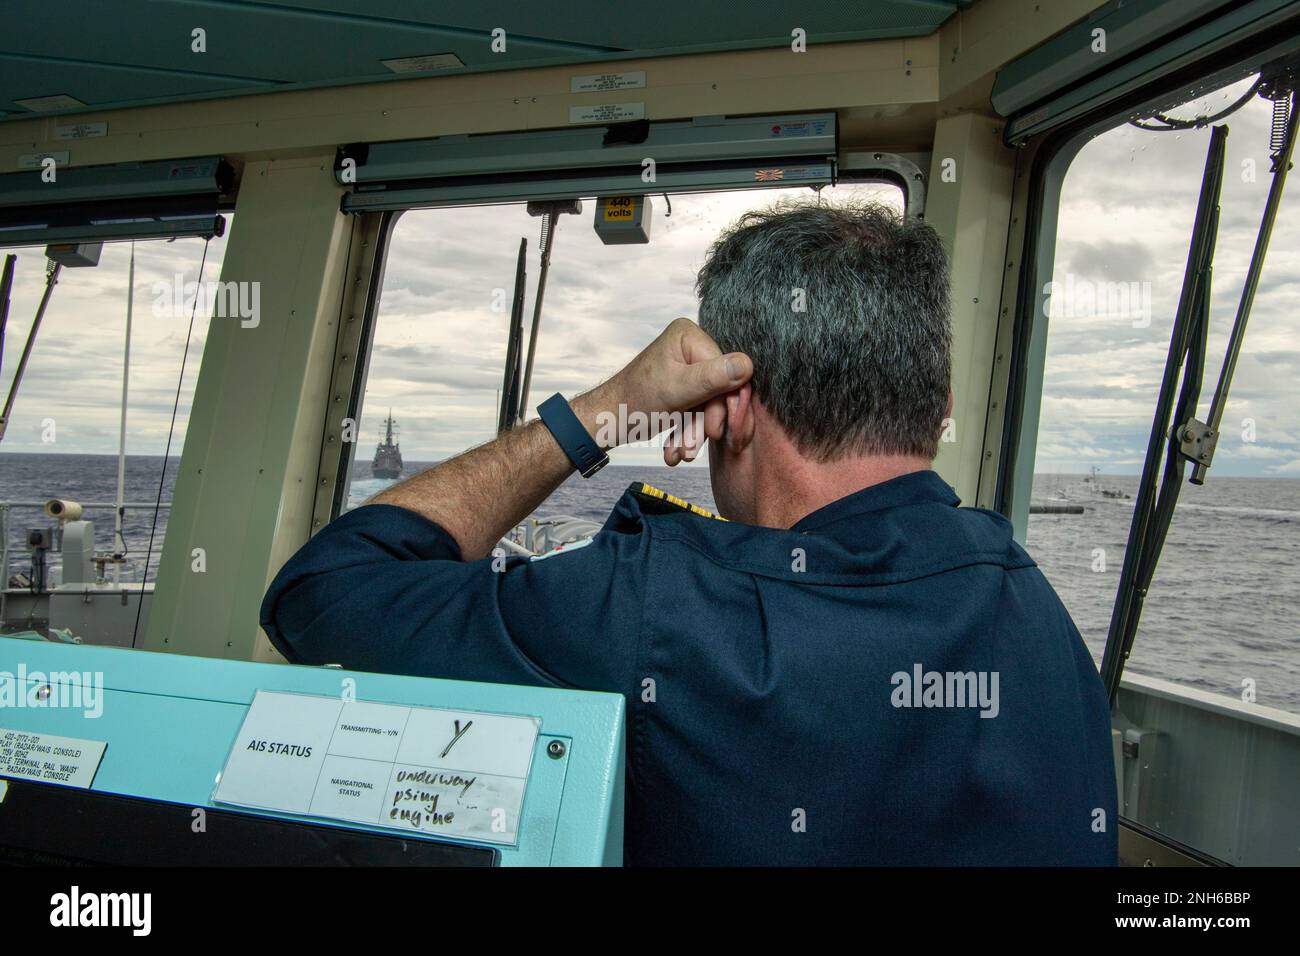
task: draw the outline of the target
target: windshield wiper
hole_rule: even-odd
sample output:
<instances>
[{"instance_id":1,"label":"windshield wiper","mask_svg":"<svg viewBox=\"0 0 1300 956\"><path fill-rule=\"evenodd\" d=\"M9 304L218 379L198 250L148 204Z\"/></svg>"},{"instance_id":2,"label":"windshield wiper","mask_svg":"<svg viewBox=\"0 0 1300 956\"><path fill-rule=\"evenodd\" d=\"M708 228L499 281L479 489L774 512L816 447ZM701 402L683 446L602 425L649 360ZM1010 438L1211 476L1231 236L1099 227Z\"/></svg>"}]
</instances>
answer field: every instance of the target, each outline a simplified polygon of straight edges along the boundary
<instances>
[{"instance_id":1,"label":"windshield wiper","mask_svg":"<svg viewBox=\"0 0 1300 956\"><path fill-rule=\"evenodd\" d=\"M1213 127L1183 286L1138 493L1101 670L1111 703L1115 701L1124 667L1133 645L1142 611L1178 499L1186 462L1193 462L1192 484L1202 485L1213 458L1221 422L1293 154L1297 129L1296 64L1284 63L1263 71L1258 93L1275 102L1272 147L1272 180L1220 375L1205 423L1195 417L1203 378L1213 257L1219 217L1218 203L1223 175L1226 127ZM1163 475L1157 490L1156 472L1168 438ZM1183 381L1175 402L1175 383L1185 361Z\"/></svg>"},{"instance_id":2,"label":"windshield wiper","mask_svg":"<svg viewBox=\"0 0 1300 956\"><path fill-rule=\"evenodd\" d=\"M498 434L509 431L516 423L521 370L521 357L523 330L523 313L526 277L526 260L527 240L521 238L518 255L507 344L507 350L498 420Z\"/></svg>"},{"instance_id":3,"label":"windshield wiper","mask_svg":"<svg viewBox=\"0 0 1300 956\"><path fill-rule=\"evenodd\" d=\"M1212 461L1228 393L1242 346L1246 329L1291 162L1296 132L1296 101L1289 84L1280 86L1269 80L1261 79L1261 95L1274 101L1274 130L1272 180L1217 386L1211 401L1206 423L1189 416L1179 435L1181 452L1195 464L1190 482L1201 486Z\"/></svg>"},{"instance_id":4,"label":"windshield wiper","mask_svg":"<svg viewBox=\"0 0 1300 956\"><path fill-rule=\"evenodd\" d=\"M1219 217L1219 200L1224 172L1227 126L1214 126L1211 135L1181 293L1153 421L1101 669L1110 700L1114 702L1125 661L1130 651L1143 606L1178 498L1185 461L1177 445L1170 441L1165 459L1163 480L1157 485L1156 475L1173 422L1182 422L1195 413L1202 382L1214 251ZM1183 372L1182 387L1178 389L1179 371Z\"/></svg>"}]
</instances>

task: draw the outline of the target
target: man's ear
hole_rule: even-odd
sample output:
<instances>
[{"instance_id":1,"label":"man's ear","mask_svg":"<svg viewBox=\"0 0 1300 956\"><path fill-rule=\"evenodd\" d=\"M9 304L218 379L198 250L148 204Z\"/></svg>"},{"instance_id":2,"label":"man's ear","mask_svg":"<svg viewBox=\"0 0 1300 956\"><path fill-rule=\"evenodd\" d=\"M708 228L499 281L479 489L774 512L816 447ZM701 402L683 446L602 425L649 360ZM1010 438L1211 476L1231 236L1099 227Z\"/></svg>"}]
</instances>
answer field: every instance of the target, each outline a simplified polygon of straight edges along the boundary
<instances>
[{"instance_id":1,"label":"man's ear","mask_svg":"<svg viewBox=\"0 0 1300 956\"><path fill-rule=\"evenodd\" d=\"M755 426L754 403L752 385L748 382L736 391L726 394L726 420L725 443L728 451L738 453L747 448L753 438Z\"/></svg>"},{"instance_id":2,"label":"man's ear","mask_svg":"<svg viewBox=\"0 0 1300 956\"><path fill-rule=\"evenodd\" d=\"M951 387L948 391L947 405L944 417L946 419L951 419L954 406L954 395Z\"/></svg>"}]
</instances>

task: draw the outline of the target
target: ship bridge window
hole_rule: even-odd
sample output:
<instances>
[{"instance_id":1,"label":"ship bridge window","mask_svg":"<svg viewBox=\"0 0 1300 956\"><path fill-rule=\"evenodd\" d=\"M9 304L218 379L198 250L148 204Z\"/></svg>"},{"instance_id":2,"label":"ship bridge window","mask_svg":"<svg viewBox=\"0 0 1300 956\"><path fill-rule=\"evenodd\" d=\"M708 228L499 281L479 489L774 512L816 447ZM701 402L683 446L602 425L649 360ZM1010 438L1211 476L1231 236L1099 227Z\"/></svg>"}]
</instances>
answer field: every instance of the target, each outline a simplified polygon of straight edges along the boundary
<instances>
[{"instance_id":1,"label":"ship bridge window","mask_svg":"<svg viewBox=\"0 0 1300 956\"><path fill-rule=\"evenodd\" d=\"M45 246L0 250L0 264L13 254L6 323L0 320L0 401L14 395L0 444L0 568L3 575L2 624L5 632L35 630L96 643L131 646L143 636L209 321L241 321L237 297L222 296L218 284L226 240L219 235L209 240L194 237L128 242L55 250L61 263L52 288ZM129 342L129 371L124 392L123 371L127 353L128 288L134 279ZM18 389L12 388L27 345L31 347ZM50 296L33 338L32 327L47 288ZM145 581L143 609L139 609L140 582ZM120 527L115 525L119 500L123 505ZM77 585L60 595L59 585ZM46 510L53 498L65 503Z\"/></svg>"},{"instance_id":2,"label":"ship bridge window","mask_svg":"<svg viewBox=\"0 0 1300 956\"><path fill-rule=\"evenodd\" d=\"M1121 810L1126 819L1147 832L1230 863L1295 864L1298 830L1290 808L1300 756L1300 505L1300 435L1294 427L1294 410L1300 402L1300 323L1292 252L1300 243L1300 199L1292 181L1283 196L1210 466L1201 485L1192 483L1193 465L1175 483L1181 490L1113 703ZM1066 605L1099 666L1112 630L1157 402L1170 348L1212 135L1209 126L1147 130L1123 117L1072 154L1063 148L1050 162L1067 166L1056 198L1045 199L1043 219L1056 233L1040 237L1033 310L1021 347L1029 351L1019 449L1032 466L1032 489L1017 462L1013 513L1028 514L1025 544ZM1166 121L1208 116L1244 99L1244 105L1218 122L1230 129L1223 164L1202 389L1191 411L1206 423L1273 178L1269 157L1275 105L1255 92L1254 75L1161 111ZM1164 471L1167 449L1155 458L1154 476ZM1175 370L1170 391L1176 395L1185 373ZM1137 119L1140 126L1169 126L1164 120Z\"/></svg>"},{"instance_id":3,"label":"ship bridge window","mask_svg":"<svg viewBox=\"0 0 1300 956\"><path fill-rule=\"evenodd\" d=\"M520 361L526 367L535 305L538 299L540 218L520 203L405 211L393 226L373 331L363 397L353 415L359 425L344 507L355 507L396 480L397 474L409 475L495 436L501 422L506 360L521 240L526 240ZM571 397L615 373L675 317L698 315L693 281L708 248L721 229L745 212L787 197L871 198L903 210L903 191L893 184L842 182L814 194L809 188L771 188L637 197L650 208L636 210L636 220L649 230L649 242L623 242L597 231L596 222L622 227L623 219L597 217L598 199L584 196L580 212L555 215L551 255L526 402L526 418L534 417L536 405L557 391ZM711 510L713 506L705 458L674 469L664 468L659 445L652 441L615 449L609 465L590 480L571 479L536 512L552 528L561 518L575 518L567 533L576 534L589 522L602 521L630 482L643 479ZM519 535L535 547L558 539L529 526Z\"/></svg>"}]
</instances>

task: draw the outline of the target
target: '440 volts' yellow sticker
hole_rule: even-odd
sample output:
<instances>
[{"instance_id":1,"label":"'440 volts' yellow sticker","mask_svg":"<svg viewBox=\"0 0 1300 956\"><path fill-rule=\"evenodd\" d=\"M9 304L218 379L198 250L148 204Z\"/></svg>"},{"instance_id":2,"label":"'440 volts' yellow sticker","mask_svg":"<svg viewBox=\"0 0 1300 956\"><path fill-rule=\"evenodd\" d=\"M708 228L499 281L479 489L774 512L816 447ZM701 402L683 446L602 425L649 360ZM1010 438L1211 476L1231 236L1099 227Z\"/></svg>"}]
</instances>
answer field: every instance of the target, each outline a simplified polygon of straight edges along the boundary
<instances>
[{"instance_id":1,"label":"'440 volts' yellow sticker","mask_svg":"<svg viewBox=\"0 0 1300 956\"><path fill-rule=\"evenodd\" d=\"M609 221L630 221L634 219L637 209L638 197L632 196L615 196L604 199L604 220Z\"/></svg>"}]
</instances>

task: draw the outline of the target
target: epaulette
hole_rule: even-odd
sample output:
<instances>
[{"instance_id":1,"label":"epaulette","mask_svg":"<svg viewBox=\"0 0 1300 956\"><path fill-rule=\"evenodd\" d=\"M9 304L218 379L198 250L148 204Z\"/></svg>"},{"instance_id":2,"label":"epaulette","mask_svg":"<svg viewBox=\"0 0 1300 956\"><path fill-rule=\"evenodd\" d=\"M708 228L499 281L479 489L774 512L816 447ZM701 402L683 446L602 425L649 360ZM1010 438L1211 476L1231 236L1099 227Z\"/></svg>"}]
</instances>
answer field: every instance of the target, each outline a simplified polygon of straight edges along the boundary
<instances>
[{"instance_id":1,"label":"epaulette","mask_svg":"<svg viewBox=\"0 0 1300 956\"><path fill-rule=\"evenodd\" d=\"M650 514L669 514L687 512L720 521L728 520L683 499L643 482L637 482L634 488L634 494L640 502L643 513Z\"/></svg>"}]
</instances>

